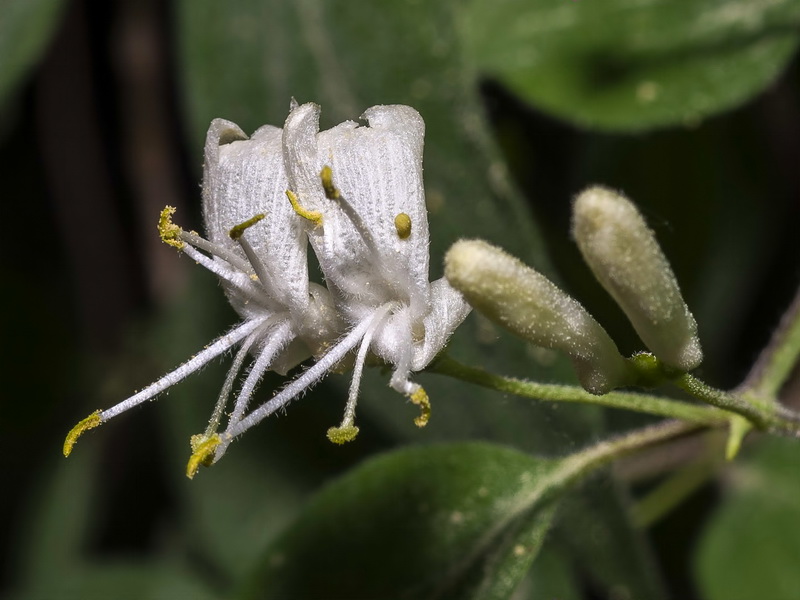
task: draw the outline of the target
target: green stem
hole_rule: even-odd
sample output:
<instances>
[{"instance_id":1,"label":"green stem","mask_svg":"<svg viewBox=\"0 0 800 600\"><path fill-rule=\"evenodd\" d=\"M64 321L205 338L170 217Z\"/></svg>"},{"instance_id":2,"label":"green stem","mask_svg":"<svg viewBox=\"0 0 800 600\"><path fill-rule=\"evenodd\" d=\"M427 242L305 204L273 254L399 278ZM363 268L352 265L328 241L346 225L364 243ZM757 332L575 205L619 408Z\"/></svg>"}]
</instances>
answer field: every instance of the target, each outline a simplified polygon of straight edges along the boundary
<instances>
[{"instance_id":1,"label":"green stem","mask_svg":"<svg viewBox=\"0 0 800 600\"><path fill-rule=\"evenodd\" d=\"M800 358L800 288L789 308L782 318L770 342L764 349L745 380L739 388L743 392L750 392L754 395L766 398L774 398L778 393Z\"/></svg>"},{"instance_id":2,"label":"green stem","mask_svg":"<svg viewBox=\"0 0 800 600\"><path fill-rule=\"evenodd\" d=\"M752 395L743 396L739 394L730 393L711 387L689 374L684 374L672 380L674 384L693 396L717 408L743 416L758 429L779 433L800 436L800 415L774 403Z\"/></svg>"},{"instance_id":3,"label":"green stem","mask_svg":"<svg viewBox=\"0 0 800 600\"><path fill-rule=\"evenodd\" d=\"M561 459L561 466L542 482L544 488L560 489L580 479L590 472L626 455L643 448L687 434L702 428L702 424L672 420L635 430L626 434L599 443L584 450Z\"/></svg>"},{"instance_id":4,"label":"green stem","mask_svg":"<svg viewBox=\"0 0 800 600\"><path fill-rule=\"evenodd\" d=\"M649 395L624 392L611 392L600 396L592 394L579 387L573 386L539 383L496 375L481 369L467 366L446 355L442 355L428 367L427 371L452 377L488 388L521 396L545 401L564 402L578 402L620 409L632 410L710 426L720 425L726 421L726 416L715 409Z\"/></svg>"}]
</instances>

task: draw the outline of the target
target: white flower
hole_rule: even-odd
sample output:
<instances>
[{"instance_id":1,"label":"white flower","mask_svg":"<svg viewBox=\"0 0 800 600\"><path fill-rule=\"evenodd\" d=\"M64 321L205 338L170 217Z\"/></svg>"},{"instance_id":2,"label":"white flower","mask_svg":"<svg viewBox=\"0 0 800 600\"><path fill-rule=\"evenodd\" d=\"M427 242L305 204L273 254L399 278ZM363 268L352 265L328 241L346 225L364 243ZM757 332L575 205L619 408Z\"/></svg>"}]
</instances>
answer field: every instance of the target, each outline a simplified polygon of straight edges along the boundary
<instances>
[{"instance_id":1,"label":"white flower","mask_svg":"<svg viewBox=\"0 0 800 600\"><path fill-rule=\"evenodd\" d=\"M193 453L186 471L191 478L199 466L219 460L233 439L297 397L338 365L357 347L351 386L342 424L328 431L329 438L338 444L353 439L358 431L354 418L360 378L370 352L394 367L390 385L420 406L423 414L414 421L420 426L426 424L430 407L424 390L410 379L411 373L427 366L468 313L470 307L444 279L428 282L428 234L422 173L424 123L417 112L406 106L377 106L365 111L368 128L349 121L319 134L319 107L313 104L293 105L284 130L264 125L249 140L235 124L217 118L211 125L207 136L203 199L207 240L171 224L172 208L165 208L159 226L163 241L177 247L220 278L228 298L244 321L180 367L147 388L108 410L95 412L70 431L63 449L67 456L80 434L153 397L236 345L240 345L206 432L192 439ZM318 360L277 394L247 415L247 404L266 370L284 373L313 354ZM216 433L232 387L249 354L253 358L224 432ZM310 238L325 277L327 289L308 281L306 250Z\"/></svg>"},{"instance_id":2,"label":"white flower","mask_svg":"<svg viewBox=\"0 0 800 600\"><path fill-rule=\"evenodd\" d=\"M309 103L293 108L282 131L284 164L289 181L289 197L298 213L305 217L308 234L339 315L349 326L348 333L310 368L269 401L221 434L226 441L250 428L317 381L352 350L358 347L345 414L341 425L328 431L329 438L336 443L347 442L357 434L354 417L361 374L367 355L371 352L395 368L389 385L422 407L422 414L415 422L422 427L427 421L430 406L424 390L410 379L411 373L427 366L470 310L463 297L442 278L430 284L428 277L429 241L422 172L424 121L414 109L406 106L375 106L364 112L365 127L349 120L327 131L319 133L319 106Z\"/></svg>"},{"instance_id":3,"label":"white flower","mask_svg":"<svg viewBox=\"0 0 800 600\"><path fill-rule=\"evenodd\" d=\"M67 437L63 452L68 455L80 434L152 398L201 368L236 345L240 347L234 359L206 432L192 439L197 460L190 462L189 473L193 474L200 461L207 460L208 451L218 443L216 433L231 391L248 355L254 357L239 392L228 423L238 422L245 414L249 400L266 371L272 369L282 374L313 354L318 354L337 338L342 327L326 289L308 281L304 220L294 212L286 198L287 181L282 160L282 133L280 128L264 125L249 139L237 125L217 118L211 124L206 139L203 196L203 209L207 239L181 229L170 221L174 208L165 207L158 225L163 241L177 248L218 276L232 305L243 321L178 368L136 394L109 409L95 412L76 426Z\"/></svg>"}]
</instances>

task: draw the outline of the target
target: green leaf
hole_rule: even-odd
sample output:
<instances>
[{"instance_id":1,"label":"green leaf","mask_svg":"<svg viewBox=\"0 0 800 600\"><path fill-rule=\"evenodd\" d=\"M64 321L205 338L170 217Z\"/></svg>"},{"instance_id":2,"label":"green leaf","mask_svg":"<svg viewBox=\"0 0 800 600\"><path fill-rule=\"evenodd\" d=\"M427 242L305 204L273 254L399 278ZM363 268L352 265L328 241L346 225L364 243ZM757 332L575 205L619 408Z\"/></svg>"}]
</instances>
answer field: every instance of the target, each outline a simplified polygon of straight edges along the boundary
<instances>
[{"instance_id":1,"label":"green leaf","mask_svg":"<svg viewBox=\"0 0 800 600\"><path fill-rule=\"evenodd\" d=\"M627 0L576 0L471 0L463 13L463 34L466 54L484 74L494 78L543 111L587 127L632 131L668 126L694 124L715 113L736 107L764 89L781 71L797 47L800 4L793 0L754 2L750 0L712 0L631 2Z\"/></svg>"},{"instance_id":2,"label":"green leaf","mask_svg":"<svg viewBox=\"0 0 800 600\"><path fill-rule=\"evenodd\" d=\"M6 103L8 97L26 73L35 63L44 50L59 20L64 4L63 0L4 0L0 5L0 68L0 108Z\"/></svg>"},{"instance_id":3,"label":"green leaf","mask_svg":"<svg viewBox=\"0 0 800 600\"><path fill-rule=\"evenodd\" d=\"M258 572L241 597L246 598L414 598L495 599L508 598L528 570L548 530L555 507L551 476L557 475L561 462L534 458L516 451L483 443L463 443L405 449L371 459L318 493L297 521L263 558Z\"/></svg>"},{"instance_id":4,"label":"green leaf","mask_svg":"<svg viewBox=\"0 0 800 600\"><path fill-rule=\"evenodd\" d=\"M162 564L133 564L125 562L113 562L91 566L78 566L57 578L51 576L39 580L31 588L11 597L14 600L39 600L45 598L101 599L105 598L117 600L169 600L189 598L193 600L219 600L220 596L214 594L198 582L196 576L177 567L167 567Z\"/></svg>"},{"instance_id":5,"label":"green leaf","mask_svg":"<svg viewBox=\"0 0 800 600\"><path fill-rule=\"evenodd\" d=\"M800 599L800 571L797 567L800 554L800 487L800 447L796 440L764 439L754 453L746 459L731 466L725 479L731 486L726 491L725 502L708 523L700 538L696 559L697 578L706 599L710 600L729 600L759 598L774 598L784 600Z\"/></svg>"}]
</instances>

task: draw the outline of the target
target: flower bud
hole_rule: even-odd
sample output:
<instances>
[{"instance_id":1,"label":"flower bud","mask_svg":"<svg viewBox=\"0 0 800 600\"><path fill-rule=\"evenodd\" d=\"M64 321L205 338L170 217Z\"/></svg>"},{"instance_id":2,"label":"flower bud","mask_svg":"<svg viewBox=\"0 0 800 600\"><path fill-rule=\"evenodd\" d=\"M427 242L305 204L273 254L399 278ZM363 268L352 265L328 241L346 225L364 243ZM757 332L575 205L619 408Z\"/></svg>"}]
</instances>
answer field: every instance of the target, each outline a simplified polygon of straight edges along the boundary
<instances>
[{"instance_id":1,"label":"flower bud","mask_svg":"<svg viewBox=\"0 0 800 600\"><path fill-rule=\"evenodd\" d=\"M481 240L461 240L452 245L445 258L445 275L451 285L462 293L470 304L496 323L536 345L566 352L572 360L582 386L593 394L603 394L626 382L628 365L607 333L576 300L570 297L544 276L504 251Z\"/></svg>"},{"instance_id":2,"label":"flower bud","mask_svg":"<svg viewBox=\"0 0 800 600\"><path fill-rule=\"evenodd\" d=\"M572 232L582 254L595 276L623 310L643 342L659 359L669 366L688 371L698 366L702 360L702 352L697 334L697 325L682 297L678 284L669 264L654 236L636 207L622 195L601 187L592 187L581 193L573 205Z\"/></svg>"}]
</instances>

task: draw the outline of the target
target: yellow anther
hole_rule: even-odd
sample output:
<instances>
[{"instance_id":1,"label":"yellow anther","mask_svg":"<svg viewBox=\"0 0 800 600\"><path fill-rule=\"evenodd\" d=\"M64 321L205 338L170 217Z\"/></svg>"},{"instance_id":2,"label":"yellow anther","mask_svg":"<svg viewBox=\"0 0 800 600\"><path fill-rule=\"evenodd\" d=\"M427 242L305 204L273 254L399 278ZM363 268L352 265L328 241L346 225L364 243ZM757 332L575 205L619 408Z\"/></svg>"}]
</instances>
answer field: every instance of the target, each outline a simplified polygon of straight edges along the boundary
<instances>
[{"instance_id":1,"label":"yellow anther","mask_svg":"<svg viewBox=\"0 0 800 600\"><path fill-rule=\"evenodd\" d=\"M259 213L251 218L233 227L229 232L229 236L234 240L238 240L244 233L248 228L254 225L260 221L265 218L265 214Z\"/></svg>"},{"instance_id":2,"label":"yellow anther","mask_svg":"<svg viewBox=\"0 0 800 600\"><path fill-rule=\"evenodd\" d=\"M167 244L179 249L184 248L184 242L179 238L182 232L181 228L172 222L172 215L176 212L176 208L171 206L165 206L165 208L161 211L158 224L158 230L162 241Z\"/></svg>"},{"instance_id":3,"label":"yellow anther","mask_svg":"<svg viewBox=\"0 0 800 600\"><path fill-rule=\"evenodd\" d=\"M400 213L395 216L394 222L398 237L404 240L408 238L411 234L412 221L409 215L405 213Z\"/></svg>"},{"instance_id":4,"label":"yellow anther","mask_svg":"<svg viewBox=\"0 0 800 600\"><path fill-rule=\"evenodd\" d=\"M411 402L420 408L420 415L414 419L415 425L420 428L426 426L430 418L431 412L431 406L428 395L422 387L421 387L409 396Z\"/></svg>"},{"instance_id":5,"label":"yellow anther","mask_svg":"<svg viewBox=\"0 0 800 600\"><path fill-rule=\"evenodd\" d=\"M332 171L331 166L325 165L320 172L320 176L325 194L328 199L335 200L339 199L341 195L339 191L332 182Z\"/></svg>"},{"instance_id":6,"label":"yellow anther","mask_svg":"<svg viewBox=\"0 0 800 600\"><path fill-rule=\"evenodd\" d=\"M87 417L80 421L77 425L73 427L67 435L63 447L63 453L65 457L69 457L78 438L86 431L102 424L101 411L97 410Z\"/></svg>"},{"instance_id":7,"label":"yellow anther","mask_svg":"<svg viewBox=\"0 0 800 600\"><path fill-rule=\"evenodd\" d=\"M286 190L286 194L295 212L300 216L314 223L316 227L322 226L322 215L320 212L306 209L300 205L297 195L292 190Z\"/></svg>"},{"instance_id":8,"label":"yellow anther","mask_svg":"<svg viewBox=\"0 0 800 600\"><path fill-rule=\"evenodd\" d=\"M193 478L201 466L210 466L213 462L215 451L221 442L221 437L217 434L209 436L202 434L192 436L190 441L193 452L187 464L186 474L189 479Z\"/></svg>"},{"instance_id":9,"label":"yellow anther","mask_svg":"<svg viewBox=\"0 0 800 600\"><path fill-rule=\"evenodd\" d=\"M329 428L327 432L327 436L330 441L335 444L341 445L354 440L359 432L359 428L354 425L344 425L342 426Z\"/></svg>"}]
</instances>

